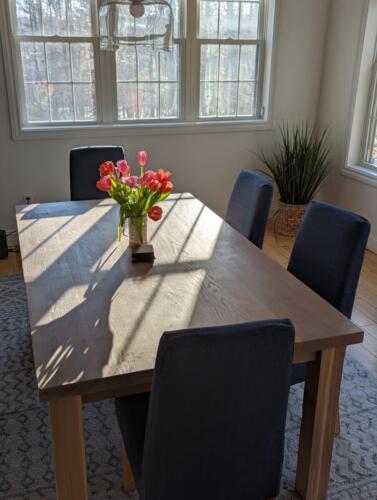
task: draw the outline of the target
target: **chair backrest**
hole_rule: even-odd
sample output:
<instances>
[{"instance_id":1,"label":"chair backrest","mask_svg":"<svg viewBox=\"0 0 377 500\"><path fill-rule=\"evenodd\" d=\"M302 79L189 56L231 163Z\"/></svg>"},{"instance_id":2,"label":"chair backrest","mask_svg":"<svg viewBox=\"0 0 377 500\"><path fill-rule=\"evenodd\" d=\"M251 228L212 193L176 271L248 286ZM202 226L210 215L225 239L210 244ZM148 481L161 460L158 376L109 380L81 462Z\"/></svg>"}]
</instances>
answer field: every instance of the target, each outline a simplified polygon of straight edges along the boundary
<instances>
[{"instance_id":1,"label":"chair backrest","mask_svg":"<svg viewBox=\"0 0 377 500\"><path fill-rule=\"evenodd\" d=\"M96 183L99 177L99 165L108 160L115 162L124 158L124 152L122 146L91 146L79 147L71 150L70 155L70 180L71 200L86 200L106 198L108 194L100 191L96 188Z\"/></svg>"},{"instance_id":2,"label":"chair backrest","mask_svg":"<svg viewBox=\"0 0 377 500\"><path fill-rule=\"evenodd\" d=\"M356 291L370 229L370 223L364 218L347 210L322 202L312 202L309 206L299 231L294 245L288 266L288 270L317 293L348 317L351 317Z\"/></svg>"},{"instance_id":3,"label":"chair backrest","mask_svg":"<svg viewBox=\"0 0 377 500\"><path fill-rule=\"evenodd\" d=\"M244 170L240 173L234 186L229 201L225 218L226 222L241 233L258 247L262 248L267 221L272 198L273 188L271 182L264 177L253 172Z\"/></svg>"},{"instance_id":4,"label":"chair backrest","mask_svg":"<svg viewBox=\"0 0 377 500\"><path fill-rule=\"evenodd\" d=\"M187 500L191 499L245 500L276 497L278 493L282 467L286 416L294 341L294 328L288 320L273 320L230 326L206 328L164 333L158 351L148 413L140 491L142 500Z\"/></svg>"}]
</instances>

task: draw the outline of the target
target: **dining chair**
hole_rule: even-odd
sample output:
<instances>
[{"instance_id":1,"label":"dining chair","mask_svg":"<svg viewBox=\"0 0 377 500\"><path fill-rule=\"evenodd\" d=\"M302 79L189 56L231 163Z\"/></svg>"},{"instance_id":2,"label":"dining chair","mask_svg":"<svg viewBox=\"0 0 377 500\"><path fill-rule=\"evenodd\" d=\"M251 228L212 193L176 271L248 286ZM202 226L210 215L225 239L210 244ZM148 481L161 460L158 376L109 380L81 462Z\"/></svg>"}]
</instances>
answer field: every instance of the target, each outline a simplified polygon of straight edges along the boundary
<instances>
[{"instance_id":1,"label":"dining chair","mask_svg":"<svg viewBox=\"0 0 377 500\"><path fill-rule=\"evenodd\" d=\"M258 247L262 248L272 197L273 191L272 183L264 177L254 172L247 170L243 170L239 175L233 188L229 201L225 217L225 221L242 234Z\"/></svg>"},{"instance_id":2,"label":"dining chair","mask_svg":"<svg viewBox=\"0 0 377 500\"><path fill-rule=\"evenodd\" d=\"M326 203L313 201L309 206L297 236L290 258L288 266L289 271L346 316L351 317L357 287L371 225L368 220L354 213L339 207ZM293 367L291 385L305 381L305 364L298 364Z\"/></svg>"},{"instance_id":3,"label":"dining chair","mask_svg":"<svg viewBox=\"0 0 377 500\"><path fill-rule=\"evenodd\" d=\"M162 336L157 353L151 393L116 398L116 412L125 447L141 500L206 500L210 499L223 500L234 498L238 500L272 498L278 496L282 469L286 417L294 342L294 328L289 320L271 320L236 325L193 329L166 333Z\"/></svg>"},{"instance_id":4,"label":"dining chair","mask_svg":"<svg viewBox=\"0 0 377 500\"><path fill-rule=\"evenodd\" d=\"M109 160L115 162L124 158L123 146L106 146L87 146L75 148L70 151L70 180L71 200L75 201L82 200L88 200L104 198L108 197L107 193L101 192L95 187L99 176L99 165L104 162Z\"/></svg>"}]
</instances>

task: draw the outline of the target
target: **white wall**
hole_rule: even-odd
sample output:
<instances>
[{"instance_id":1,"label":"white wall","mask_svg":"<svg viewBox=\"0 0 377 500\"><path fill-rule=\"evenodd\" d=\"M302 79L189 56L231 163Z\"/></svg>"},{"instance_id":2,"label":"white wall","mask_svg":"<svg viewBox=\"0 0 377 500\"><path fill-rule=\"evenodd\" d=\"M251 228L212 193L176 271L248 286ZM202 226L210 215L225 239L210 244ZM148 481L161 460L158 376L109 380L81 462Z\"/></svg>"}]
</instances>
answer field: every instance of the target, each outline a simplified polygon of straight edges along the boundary
<instances>
[{"instance_id":1,"label":"white wall","mask_svg":"<svg viewBox=\"0 0 377 500\"><path fill-rule=\"evenodd\" d=\"M364 28L363 17L368 0L332 0L329 12L328 31L325 54L323 79L321 87L320 104L318 115L318 123L323 126L330 126L331 132L333 173L325 185L322 194L325 199L350 209L363 215L369 219L372 225L372 231L368 246L372 250L377 251L377 188L346 176L340 172L345 163L349 128L352 117L352 103L355 78L359 62L359 50Z\"/></svg>"},{"instance_id":2,"label":"white wall","mask_svg":"<svg viewBox=\"0 0 377 500\"><path fill-rule=\"evenodd\" d=\"M251 151L257 151L262 147L268 149L273 144L274 131L260 131L249 133L228 133L133 137L120 134L109 140L43 140L13 141L11 137L3 64L0 59L0 227L14 228L14 206L22 201L23 194L30 193L36 202L69 199L68 153L71 148L82 144L107 143L118 143L126 147L127 159L133 159L138 148L146 149L151 153L153 167L164 167L172 170L178 190L191 191L219 213L223 213L231 187L239 170L256 164ZM278 0L280 5L278 23L274 105L273 109L274 121L304 119L314 120L318 104L328 4L328 0Z\"/></svg>"}]
</instances>

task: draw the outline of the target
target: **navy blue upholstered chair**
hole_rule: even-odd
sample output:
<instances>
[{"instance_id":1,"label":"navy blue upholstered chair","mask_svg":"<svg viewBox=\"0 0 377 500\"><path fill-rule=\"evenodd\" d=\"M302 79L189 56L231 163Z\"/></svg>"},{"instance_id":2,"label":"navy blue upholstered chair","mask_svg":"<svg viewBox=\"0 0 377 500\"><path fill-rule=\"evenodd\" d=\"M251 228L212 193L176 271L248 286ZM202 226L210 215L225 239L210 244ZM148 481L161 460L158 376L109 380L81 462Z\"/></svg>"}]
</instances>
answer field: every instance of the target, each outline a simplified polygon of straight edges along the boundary
<instances>
[{"instance_id":1,"label":"navy blue upholstered chair","mask_svg":"<svg viewBox=\"0 0 377 500\"><path fill-rule=\"evenodd\" d=\"M84 147L79 147L71 150L70 155L70 180L71 200L87 200L104 198L108 197L107 193L99 191L96 187L96 183L99 177L99 165L108 160L112 161L115 163L119 160L124 159L124 152L122 146L88 146Z\"/></svg>"},{"instance_id":2,"label":"navy blue upholstered chair","mask_svg":"<svg viewBox=\"0 0 377 500\"><path fill-rule=\"evenodd\" d=\"M294 245L288 266L289 271L346 316L351 317L357 287L370 229L370 223L364 218L350 211L322 202L312 202L309 206L299 231ZM293 366L292 375L292 384L304 381L305 377L305 364Z\"/></svg>"},{"instance_id":3,"label":"navy blue upholstered chair","mask_svg":"<svg viewBox=\"0 0 377 500\"><path fill-rule=\"evenodd\" d=\"M232 191L229 201L225 218L225 221L242 234L258 247L262 248L267 221L272 198L273 189L272 184L268 179L251 171L243 170L239 175Z\"/></svg>"},{"instance_id":4,"label":"navy blue upholstered chair","mask_svg":"<svg viewBox=\"0 0 377 500\"><path fill-rule=\"evenodd\" d=\"M230 500L250 500L277 497L279 490L283 459L285 426L294 342L294 329L289 320L273 320L230 326L205 328L166 333L162 336L158 351L151 393L125 397L116 399L116 412L124 442L141 500Z\"/></svg>"}]
</instances>

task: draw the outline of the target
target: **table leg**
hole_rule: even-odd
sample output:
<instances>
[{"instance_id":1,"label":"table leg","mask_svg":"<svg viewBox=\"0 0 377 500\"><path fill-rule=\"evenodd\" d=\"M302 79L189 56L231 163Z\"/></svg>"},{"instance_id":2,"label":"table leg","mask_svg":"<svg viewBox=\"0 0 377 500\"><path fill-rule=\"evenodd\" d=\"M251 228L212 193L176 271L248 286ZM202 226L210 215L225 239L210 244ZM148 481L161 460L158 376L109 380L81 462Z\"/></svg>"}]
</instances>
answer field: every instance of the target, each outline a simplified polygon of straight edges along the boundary
<instances>
[{"instance_id":1,"label":"table leg","mask_svg":"<svg viewBox=\"0 0 377 500\"><path fill-rule=\"evenodd\" d=\"M332 348L321 352L316 361L308 363L306 377L303 408L303 416L301 426L296 481L296 489L305 500L321 500L326 497L332 456L332 452L339 401L339 396L345 352L345 348Z\"/></svg>"},{"instance_id":2,"label":"table leg","mask_svg":"<svg viewBox=\"0 0 377 500\"><path fill-rule=\"evenodd\" d=\"M87 500L87 490L85 448L83 429L82 408L82 400L81 396L69 397L51 400L49 404L50 422L52 438L55 471L56 491L57 500Z\"/></svg>"},{"instance_id":3,"label":"table leg","mask_svg":"<svg viewBox=\"0 0 377 500\"><path fill-rule=\"evenodd\" d=\"M124 489L128 496L132 497L135 490L135 483L133 474L126 451L124 451L123 458L123 483Z\"/></svg>"}]
</instances>

